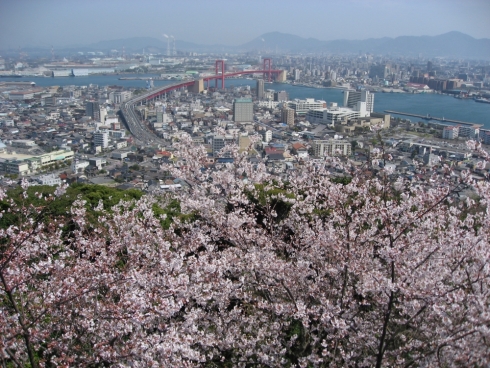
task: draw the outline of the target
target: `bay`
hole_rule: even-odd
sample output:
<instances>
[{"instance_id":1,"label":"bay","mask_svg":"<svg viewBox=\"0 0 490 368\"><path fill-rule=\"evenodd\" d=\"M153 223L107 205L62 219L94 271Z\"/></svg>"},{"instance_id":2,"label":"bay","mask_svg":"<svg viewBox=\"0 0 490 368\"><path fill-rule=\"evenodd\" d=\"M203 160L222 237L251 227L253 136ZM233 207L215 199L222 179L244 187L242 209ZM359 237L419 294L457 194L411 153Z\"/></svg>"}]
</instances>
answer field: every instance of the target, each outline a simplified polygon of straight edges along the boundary
<instances>
[{"instance_id":1,"label":"bay","mask_svg":"<svg viewBox=\"0 0 490 368\"><path fill-rule=\"evenodd\" d=\"M374 110L379 113L388 110L417 114L425 116L429 114L435 117L456 120L483 125L484 129L490 129L490 104L478 103L470 99L457 99L451 96L437 94L375 93ZM98 75L82 77L62 77L56 78L42 77L0 78L0 83L4 81L32 81L38 86L50 86L54 85L61 86L73 85L80 86L94 84L100 86L117 85L129 88L146 88L146 80L119 80L119 78L132 77L144 78L157 77L157 74L126 74L122 75ZM343 102L343 90L335 88L315 88L278 83L267 83L264 88L279 91L284 90L289 93L290 99L297 98L301 99L310 98L324 100L328 102L336 102L341 106ZM257 81L249 79L226 79L226 87L237 86L249 86L254 89ZM158 87L175 83L175 81L168 81L154 80L154 86ZM420 120L413 117L399 116L414 121ZM209 85L214 87L214 81Z\"/></svg>"},{"instance_id":2,"label":"bay","mask_svg":"<svg viewBox=\"0 0 490 368\"><path fill-rule=\"evenodd\" d=\"M458 99L451 96L429 93L420 94L402 93L380 93L375 93L374 102L374 112L382 112L388 110L411 113L425 116L429 114L434 117L437 117L484 125L483 128L490 129L490 104L478 103L471 99ZM266 84L266 89L271 88L277 90L284 90L289 93L290 99L295 98L313 98L327 101L328 103L333 102L337 102L340 107L343 103L343 91L335 88L314 88L281 84ZM408 116L394 115L403 118L409 119L412 121L419 121L420 119Z\"/></svg>"}]
</instances>

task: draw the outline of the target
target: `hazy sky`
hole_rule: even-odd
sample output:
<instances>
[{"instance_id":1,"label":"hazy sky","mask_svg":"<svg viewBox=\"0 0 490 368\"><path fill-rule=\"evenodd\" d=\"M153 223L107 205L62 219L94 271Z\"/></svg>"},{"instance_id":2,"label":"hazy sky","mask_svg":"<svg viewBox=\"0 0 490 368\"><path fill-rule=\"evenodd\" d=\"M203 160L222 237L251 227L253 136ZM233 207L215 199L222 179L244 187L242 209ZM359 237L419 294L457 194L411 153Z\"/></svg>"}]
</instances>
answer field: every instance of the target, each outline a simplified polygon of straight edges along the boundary
<instances>
[{"instance_id":1,"label":"hazy sky","mask_svg":"<svg viewBox=\"0 0 490 368\"><path fill-rule=\"evenodd\" d=\"M477 38L490 38L490 0L157 0L0 0L0 49L30 46L54 47L69 45L85 45L99 41L132 37L147 36L162 38L162 34L174 35L175 39L204 44L217 44L238 45L249 41L267 32L276 31L324 40L343 39L360 39L409 35L436 35L455 30Z\"/></svg>"}]
</instances>

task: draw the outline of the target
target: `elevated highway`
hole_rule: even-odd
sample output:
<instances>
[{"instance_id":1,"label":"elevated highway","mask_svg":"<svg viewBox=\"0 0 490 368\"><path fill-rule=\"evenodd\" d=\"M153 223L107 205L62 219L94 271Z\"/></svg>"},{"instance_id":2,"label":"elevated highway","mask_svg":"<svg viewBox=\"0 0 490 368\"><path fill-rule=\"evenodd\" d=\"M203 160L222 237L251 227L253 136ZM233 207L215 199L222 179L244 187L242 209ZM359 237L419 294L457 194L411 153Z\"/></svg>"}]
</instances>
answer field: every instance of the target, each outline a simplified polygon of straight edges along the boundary
<instances>
[{"instance_id":1,"label":"elevated highway","mask_svg":"<svg viewBox=\"0 0 490 368\"><path fill-rule=\"evenodd\" d=\"M145 123L141 121L135 109L135 106L145 104L148 100L153 100L162 96L169 92L195 85L196 81L192 79L192 81L173 83L175 84L168 85L151 90L146 93L137 96L121 104L120 111L121 117L122 117L127 128L135 138L137 140L146 145L160 144L164 144L164 140L156 136Z\"/></svg>"},{"instance_id":2,"label":"elevated highway","mask_svg":"<svg viewBox=\"0 0 490 368\"><path fill-rule=\"evenodd\" d=\"M225 86L225 79L243 75L258 74L262 74L270 80L273 75L278 75L284 72L283 70L276 70L271 68L271 63L266 64L266 59L264 59L264 68L260 70L251 70L223 73L224 67L224 61L220 60L217 61L216 74L188 81L183 81L153 89L143 94L137 96L121 104L120 111L121 116L126 126L135 139L146 145L152 145L165 144L164 140L156 136L145 123L140 120L135 110L135 106L145 104L149 101L157 100L162 98L168 93L177 90L181 90L186 88L195 93L201 93L204 89L204 81L209 89L210 80L215 80L217 85L218 80L221 80L221 86L223 90ZM218 63L221 67L221 74L218 70Z\"/></svg>"}]
</instances>

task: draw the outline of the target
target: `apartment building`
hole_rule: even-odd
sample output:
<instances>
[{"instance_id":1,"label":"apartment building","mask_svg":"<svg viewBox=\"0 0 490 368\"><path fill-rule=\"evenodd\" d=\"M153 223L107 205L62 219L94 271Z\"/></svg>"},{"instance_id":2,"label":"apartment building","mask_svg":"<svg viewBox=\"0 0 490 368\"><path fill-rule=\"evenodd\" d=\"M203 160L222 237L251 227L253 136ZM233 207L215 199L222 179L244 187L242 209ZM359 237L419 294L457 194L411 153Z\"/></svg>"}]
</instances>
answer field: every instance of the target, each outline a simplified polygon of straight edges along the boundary
<instances>
[{"instance_id":1,"label":"apartment building","mask_svg":"<svg viewBox=\"0 0 490 368\"><path fill-rule=\"evenodd\" d=\"M328 139L330 140L314 140L312 146L315 157L334 156L338 156L342 155L346 156L351 155L352 146L350 142L342 140Z\"/></svg>"}]
</instances>

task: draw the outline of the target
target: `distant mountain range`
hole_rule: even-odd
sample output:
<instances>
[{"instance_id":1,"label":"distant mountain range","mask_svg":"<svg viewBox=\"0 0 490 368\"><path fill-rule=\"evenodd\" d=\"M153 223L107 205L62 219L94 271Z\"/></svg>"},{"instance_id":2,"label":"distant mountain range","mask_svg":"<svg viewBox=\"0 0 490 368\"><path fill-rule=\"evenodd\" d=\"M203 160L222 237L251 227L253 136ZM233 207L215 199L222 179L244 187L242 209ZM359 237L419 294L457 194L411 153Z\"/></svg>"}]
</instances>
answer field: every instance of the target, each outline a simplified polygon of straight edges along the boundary
<instances>
[{"instance_id":1,"label":"distant mountain range","mask_svg":"<svg viewBox=\"0 0 490 368\"><path fill-rule=\"evenodd\" d=\"M312 38L304 38L294 35L275 32L265 34L247 43L236 47L244 51L259 50L288 52L303 53L350 54L365 53L392 55L416 56L420 55L434 57L448 57L482 59L490 59L490 39L476 39L468 35L454 31L436 36L404 36L393 38L374 38L362 40L343 40L323 41Z\"/></svg>"},{"instance_id":2,"label":"distant mountain range","mask_svg":"<svg viewBox=\"0 0 490 368\"><path fill-rule=\"evenodd\" d=\"M262 54L285 53L314 53L337 54L351 54L366 53L401 56L447 57L454 58L490 59L490 39L476 39L468 35L454 31L436 36L402 36L394 38L374 38L362 40L343 40L323 41L312 38L303 38L295 35L276 32L266 33L244 44L236 46L222 45L202 45L179 40L175 40L175 49L179 51L194 52L244 52L257 51ZM168 44L166 40L149 37L136 37L124 39L101 41L90 45L69 47L55 51L60 52L93 51L107 52L111 50L121 51L123 47L129 52L166 53ZM173 44L170 40L170 48L173 49ZM28 47L22 50L29 52ZM39 51L41 49L31 49Z\"/></svg>"}]
</instances>

